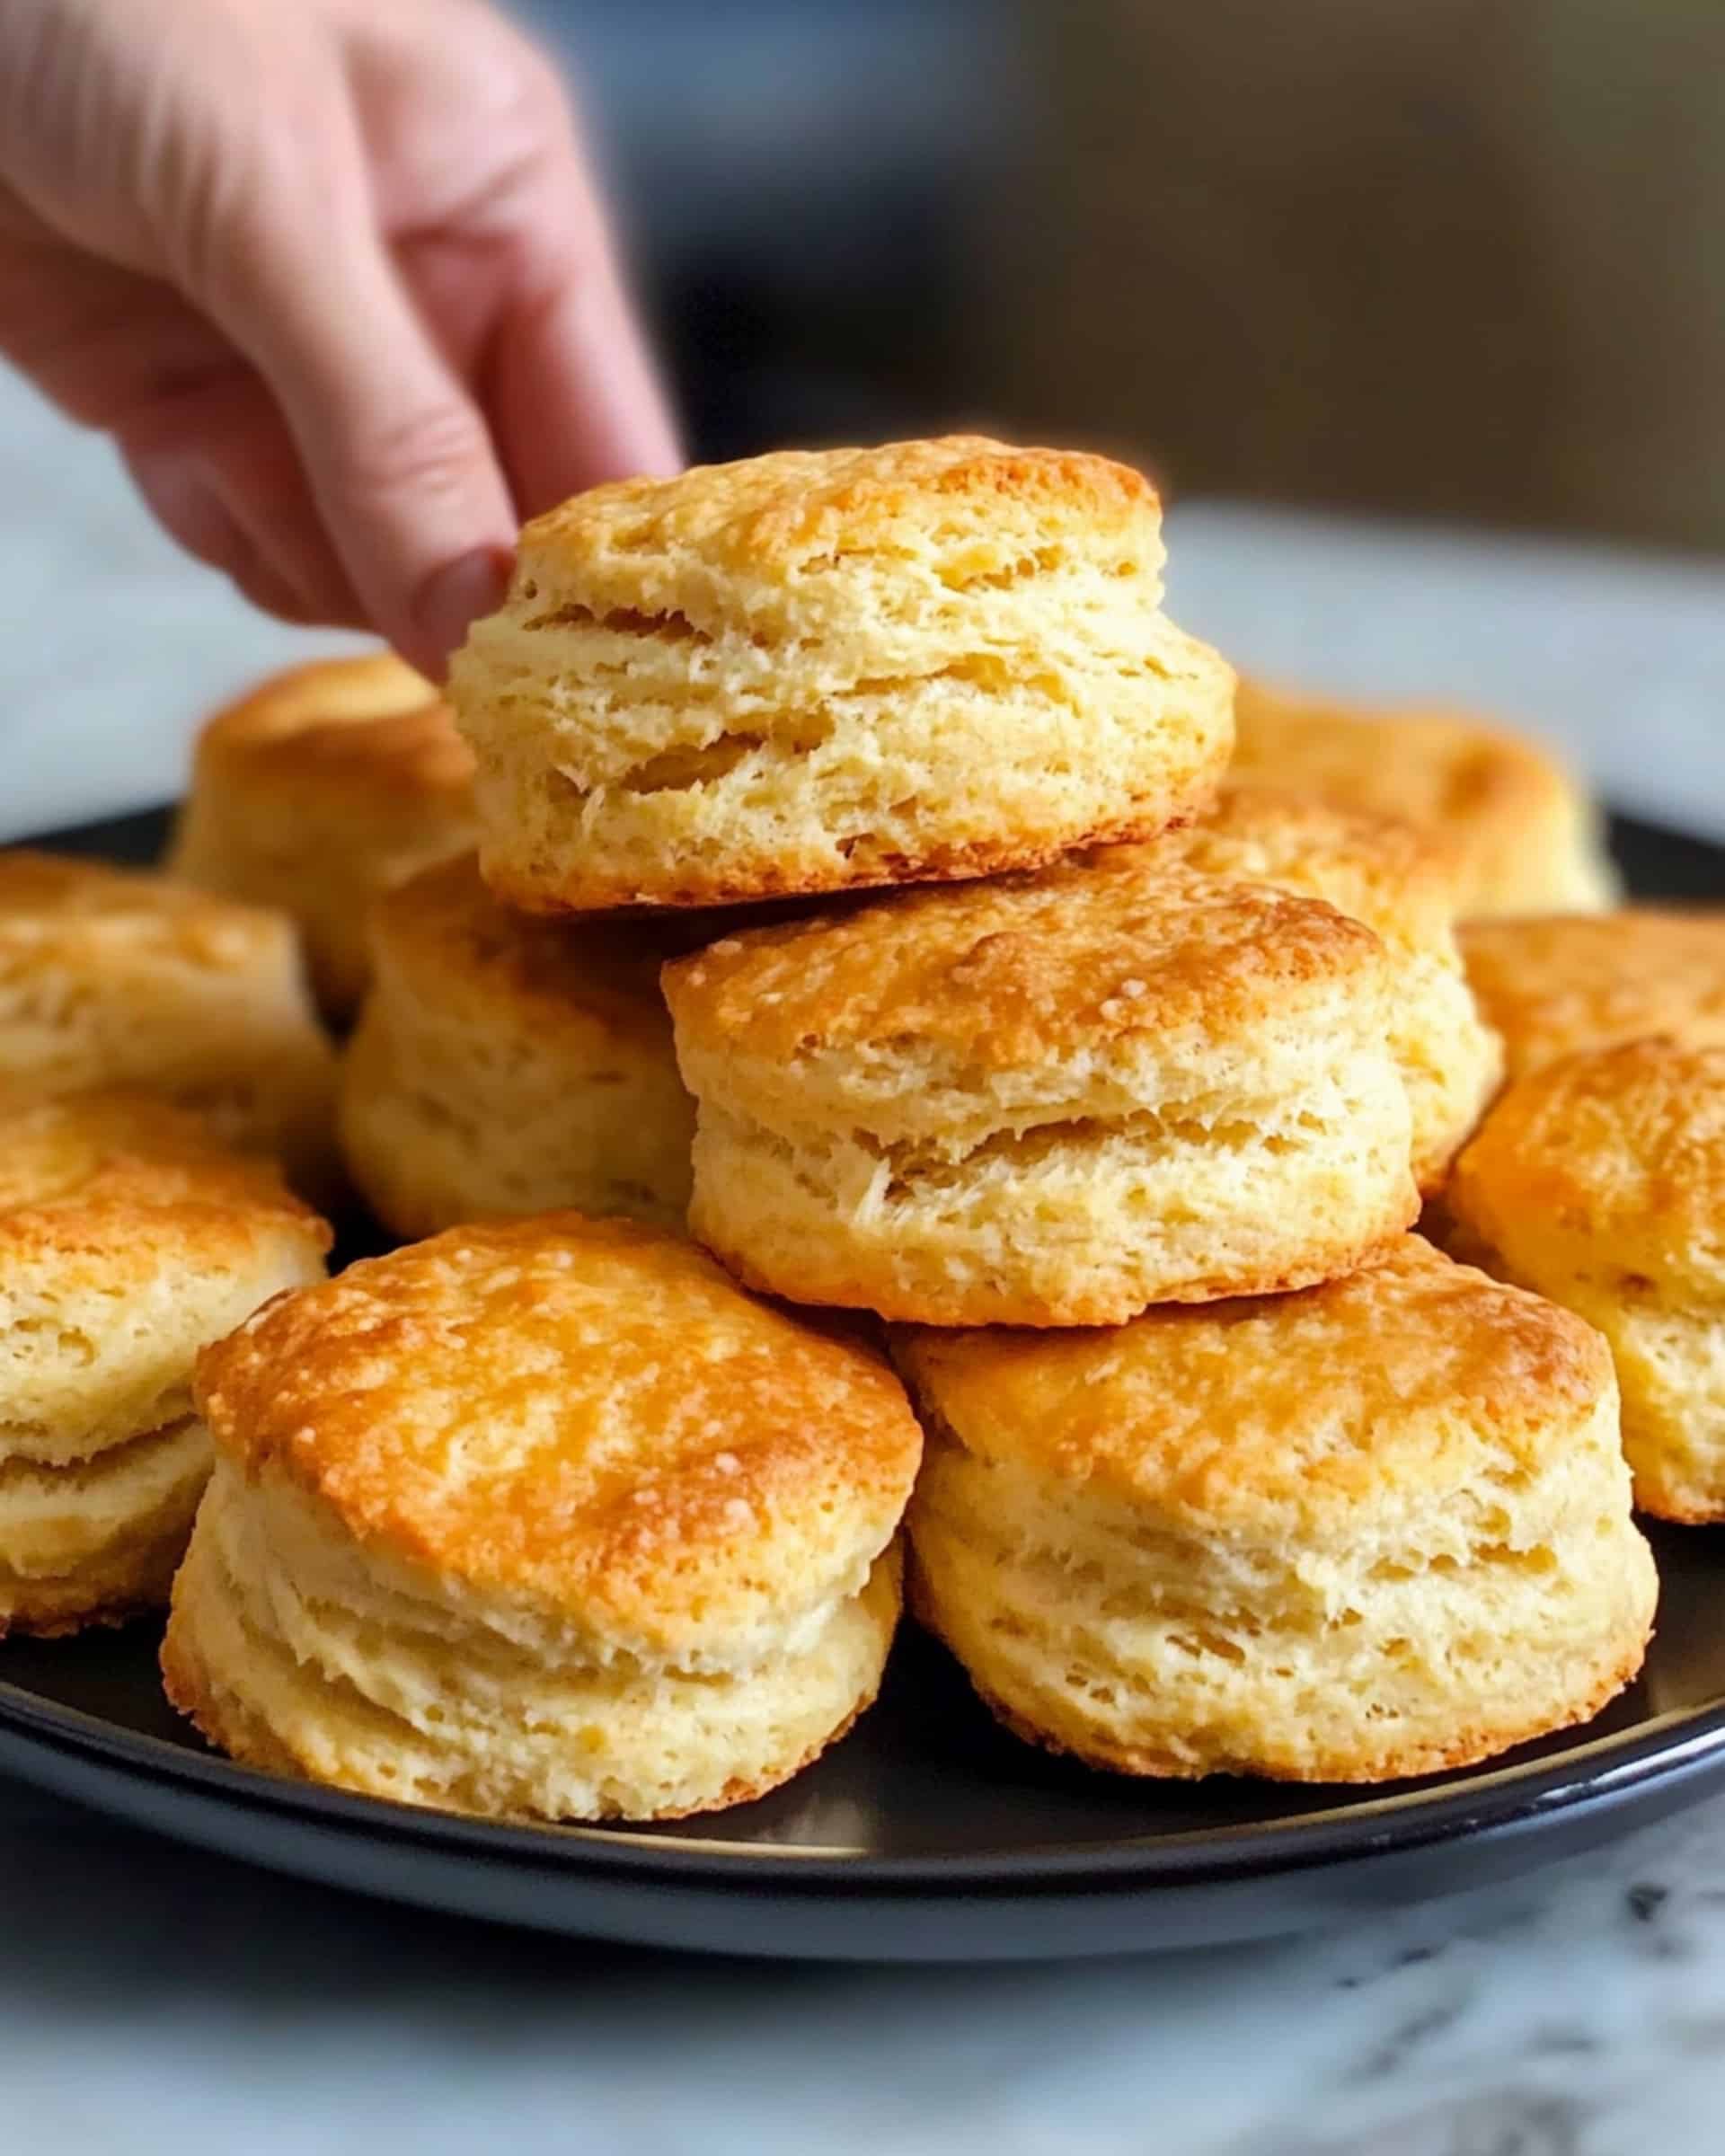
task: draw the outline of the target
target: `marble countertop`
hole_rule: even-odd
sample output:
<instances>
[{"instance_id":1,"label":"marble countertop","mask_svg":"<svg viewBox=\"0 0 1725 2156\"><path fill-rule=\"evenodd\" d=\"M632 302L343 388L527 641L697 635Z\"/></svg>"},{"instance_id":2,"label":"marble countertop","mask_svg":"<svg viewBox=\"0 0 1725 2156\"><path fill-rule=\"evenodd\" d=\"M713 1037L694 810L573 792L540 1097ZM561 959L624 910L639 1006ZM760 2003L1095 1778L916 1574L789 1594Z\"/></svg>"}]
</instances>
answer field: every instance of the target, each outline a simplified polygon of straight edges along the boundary
<instances>
[{"instance_id":1,"label":"marble countertop","mask_svg":"<svg viewBox=\"0 0 1725 2156\"><path fill-rule=\"evenodd\" d=\"M726 1964L525 1937L322 1892L144 1838L0 1783L0 2149L39 2156L372 2156L380 2144L448 2156L499 2146L610 2156L783 2156L866 2147L872 2156L1054 2156L1129 2149L1199 2156L1622 2156L1718 2148L1725 2090L1725 1803L1717 1803L1515 1887L1268 1947L1057 1967L854 1970ZM1725 568L1195 504L1171 519L1174 610L1252 666L1320 686L1451 697L1495 708L1567 747L1625 807L1725 835ZM174 790L196 715L259 669L329 643L264 623L153 535L102 443L74 436L0 375L0 534L10 631L0 645L0 837L158 800Z\"/></svg>"},{"instance_id":2,"label":"marble countertop","mask_svg":"<svg viewBox=\"0 0 1725 2156\"><path fill-rule=\"evenodd\" d=\"M616 2156L1686 2156L1717 2150L1725 2053L1725 1807L1714 1805L1514 1886L1269 1946L1048 1966L854 1968L711 1961L518 1934L349 1898L149 1841L27 1796L0 1792L0 2146L37 2156L374 2156L380 2147L451 2156L494 2149Z\"/></svg>"}]
</instances>

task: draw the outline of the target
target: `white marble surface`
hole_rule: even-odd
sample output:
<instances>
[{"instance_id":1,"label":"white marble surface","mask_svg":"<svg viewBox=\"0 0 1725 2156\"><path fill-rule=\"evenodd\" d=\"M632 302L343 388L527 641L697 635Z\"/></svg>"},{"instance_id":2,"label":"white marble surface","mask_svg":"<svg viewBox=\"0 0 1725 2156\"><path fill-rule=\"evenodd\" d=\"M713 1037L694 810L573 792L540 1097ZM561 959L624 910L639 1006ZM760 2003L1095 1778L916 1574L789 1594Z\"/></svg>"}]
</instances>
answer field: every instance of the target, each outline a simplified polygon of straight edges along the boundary
<instances>
[{"instance_id":1,"label":"white marble surface","mask_svg":"<svg viewBox=\"0 0 1725 2156\"><path fill-rule=\"evenodd\" d=\"M1622 2156L1719 2149L1725 2134L1725 1805L1716 1804L1514 1889L1268 1948L1054 1968L826 1970L722 1964L517 1936L326 1894L141 1838L0 1784L0 2152L5 2156L372 2156L381 2147L449 2156L497 2148L615 2156L782 2156L866 2148L872 2156L1072 2156L1119 2150L1189 2156ZM1719 748L1725 578L1721 569L1367 529L1198 506L1173 518L1175 603L1190 621L1258 667L1340 687L1451 695L1492 704L1567 743L1626 804L1725 833L1725 758ZM154 536L101 444L70 436L0 376L0 586L12 610L0 651L0 836L161 799L175 783L189 724L211 698L311 641L258 621Z\"/></svg>"},{"instance_id":2,"label":"white marble surface","mask_svg":"<svg viewBox=\"0 0 1725 2156\"><path fill-rule=\"evenodd\" d=\"M1715 1806L1516 1887L1273 1946L1045 1967L869 1969L721 1963L514 1934L326 1894L0 1795L0 2146L21 2156L375 2156L381 2147L434 2156L577 2152L599 2156L1709 2156L1720 2147L1725 2055L1725 1807Z\"/></svg>"}]
</instances>

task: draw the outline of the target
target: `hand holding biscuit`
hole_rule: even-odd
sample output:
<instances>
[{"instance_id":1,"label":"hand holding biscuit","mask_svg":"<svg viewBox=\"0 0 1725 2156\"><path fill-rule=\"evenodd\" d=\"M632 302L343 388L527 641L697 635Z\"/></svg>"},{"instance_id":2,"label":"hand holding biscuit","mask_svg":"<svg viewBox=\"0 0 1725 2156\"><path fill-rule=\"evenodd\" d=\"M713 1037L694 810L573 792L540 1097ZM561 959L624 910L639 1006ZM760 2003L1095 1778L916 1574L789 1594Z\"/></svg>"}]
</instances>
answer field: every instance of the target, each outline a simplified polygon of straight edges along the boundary
<instances>
[{"instance_id":1,"label":"hand holding biscuit","mask_svg":"<svg viewBox=\"0 0 1725 2156\"><path fill-rule=\"evenodd\" d=\"M375 625L415 663L436 673L474 614L491 605L518 521L607 476L676 467L676 438L613 256L605 213L555 75L528 43L476 0L309 0L289 10L265 0L13 0L0 22L0 349L75 419L111 434L155 516L182 546L228 574L254 603L289 619Z\"/></svg>"}]
</instances>

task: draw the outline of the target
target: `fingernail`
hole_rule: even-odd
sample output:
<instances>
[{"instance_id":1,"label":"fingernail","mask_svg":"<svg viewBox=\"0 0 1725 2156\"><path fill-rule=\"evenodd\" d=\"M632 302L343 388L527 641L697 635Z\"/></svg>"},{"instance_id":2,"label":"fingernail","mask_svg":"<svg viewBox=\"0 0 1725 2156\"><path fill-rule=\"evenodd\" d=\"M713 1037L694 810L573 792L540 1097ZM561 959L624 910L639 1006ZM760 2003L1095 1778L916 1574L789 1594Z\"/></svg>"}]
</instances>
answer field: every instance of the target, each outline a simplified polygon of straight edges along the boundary
<instances>
[{"instance_id":1,"label":"fingernail","mask_svg":"<svg viewBox=\"0 0 1725 2156\"><path fill-rule=\"evenodd\" d=\"M463 642L472 621L495 609L506 589L513 563L509 549L493 545L476 549L434 571L421 585L411 609L421 658L430 658L440 675L450 654Z\"/></svg>"}]
</instances>

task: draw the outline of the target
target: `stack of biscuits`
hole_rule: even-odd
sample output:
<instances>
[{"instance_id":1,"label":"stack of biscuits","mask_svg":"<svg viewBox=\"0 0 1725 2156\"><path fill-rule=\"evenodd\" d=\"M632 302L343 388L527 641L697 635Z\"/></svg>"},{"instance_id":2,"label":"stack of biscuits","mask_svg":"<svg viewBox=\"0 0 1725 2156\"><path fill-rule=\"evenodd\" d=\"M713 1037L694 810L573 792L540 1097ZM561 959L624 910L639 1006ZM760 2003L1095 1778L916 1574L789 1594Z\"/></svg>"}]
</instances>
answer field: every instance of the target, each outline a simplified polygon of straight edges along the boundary
<instances>
[{"instance_id":1,"label":"stack of biscuits","mask_svg":"<svg viewBox=\"0 0 1725 2156\"><path fill-rule=\"evenodd\" d=\"M1693 1518L1725 1512L1725 1445L1671 1428L1685 1368L1725 1339L1701 1225L1607 1281L1588 1249L1665 1174L1674 1109L1718 1060L1700 954L1670 994L1694 1027L1654 1056L1627 1009L1590 1029L1554 981L1638 916L1585 914L1609 896L1585 796L1535 751L1464 720L1354 713L1243 689L1237 758L1233 671L1162 611L1160 505L1142 477L1102 458L961 438L787 455L596 489L526 527L507 598L456 657L446 704L390 661L341 662L270 685L208 729L172 864L174 906L284 906L299 923L325 1014L354 1018L331 1116L349 1180L399 1248L319 1281L321 1253L234 1330L206 1324L185 1409L214 1468L175 1584L162 1664L171 1698L234 1757L379 1795L502 1816L665 1818L756 1796L816 1757L875 1697L905 1595L1008 1729L1119 1772L1379 1781L1466 1763L1594 1714L1641 1666L1657 1588L1631 1498ZM1514 1188L1586 1125L1597 1190L1565 1160L1565 1238L1528 1241ZM1634 1062L1578 1075L1533 1038Z\"/></svg>"}]
</instances>

